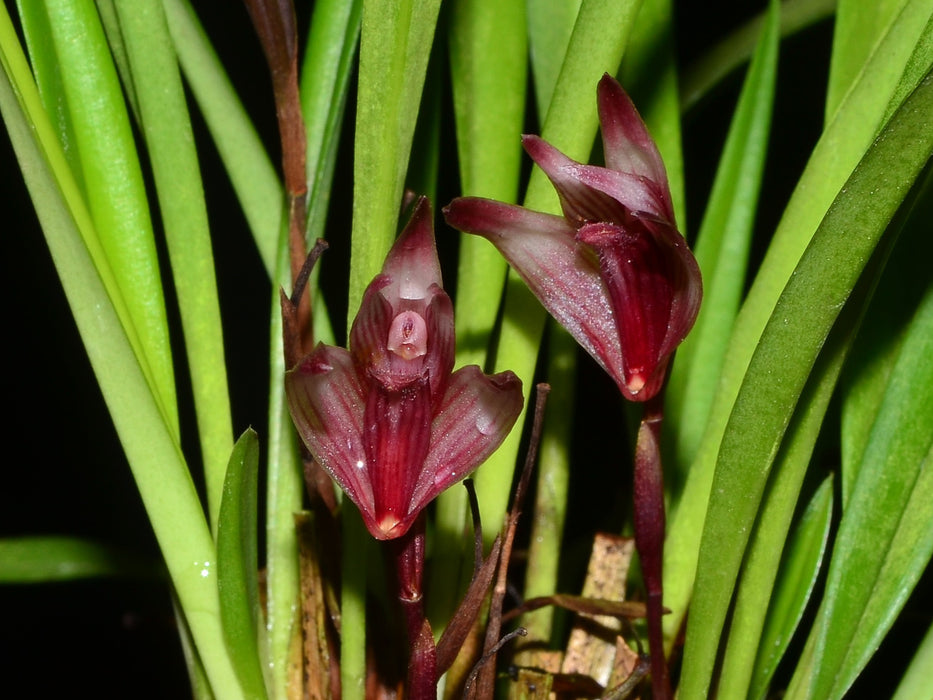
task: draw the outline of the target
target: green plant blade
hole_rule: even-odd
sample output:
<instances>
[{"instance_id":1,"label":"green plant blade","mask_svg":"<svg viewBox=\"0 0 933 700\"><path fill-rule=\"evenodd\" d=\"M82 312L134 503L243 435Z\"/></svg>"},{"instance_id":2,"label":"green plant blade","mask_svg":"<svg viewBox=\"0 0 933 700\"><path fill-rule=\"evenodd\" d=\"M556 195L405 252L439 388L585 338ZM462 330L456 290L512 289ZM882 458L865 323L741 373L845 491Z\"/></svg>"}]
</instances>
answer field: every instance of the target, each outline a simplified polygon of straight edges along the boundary
<instances>
[{"instance_id":1,"label":"green plant blade","mask_svg":"<svg viewBox=\"0 0 933 700\"><path fill-rule=\"evenodd\" d=\"M355 315L364 289L379 271L399 227L399 212L420 99L440 4L439 0L421 2L388 0L365 0L363 4L361 36L354 165L353 225L348 310L350 322Z\"/></svg>"},{"instance_id":2,"label":"green plant blade","mask_svg":"<svg viewBox=\"0 0 933 700\"><path fill-rule=\"evenodd\" d=\"M258 532L257 528L259 445L257 434L249 428L236 442L231 454L224 484L217 535L217 582L219 594L221 619L226 647L245 691L249 697L259 699L267 697L260 662L257 637L261 615L258 588Z\"/></svg>"},{"instance_id":3,"label":"green plant blade","mask_svg":"<svg viewBox=\"0 0 933 700\"><path fill-rule=\"evenodd\" d=\"M274 278L279 238L283 217L284 192L275 168L194 12L188 0L162 0L168 26L183 73L207 125L228 174L270 280Z\"/></svg>"},{"instance_id":4,"label":"green plant blade","mask_svg":"<svg viewBox=\"0 0 933 700\"><path fill-rule=\"evenodd\" d=\"M667 390L665 409L667 421L676 428L669 432L676 436L668 462L670 469L682 479L694 458L704 431L744 287L752 235L767 151L777 74L779 27L778 3L772 2L733 117L694 250L703 275L704 299L694 329L679 349Z\"/></svg>"},{"instance_id":5,"label":"green plant blade","mask_svg":"<svg viewBox=\"0 0 933 700\"><path fill-rule=\"evenodd\" d=\"M684 71L680 92L683 111L688 112L729 75L752 57L758 42L768 11L765 10L732 33L702 56ZM781 37L788 37L832 16L838 0L784 0L781 4Z\"/></svg>"},{"instance_id":6,"label":"green plant blade","mask_svg":"<svg viewBox=\"0 0 933 700\"><path fill-rule=\"evenodd\" d=\"M98 577L157 576L161 573L155 562L142 560L130 552L99 542L71 536L25 536L0 539L0 583L11 584L40 583Z\"/></svg>"},{"instance_id":7,"label":"green plant blade","mask_svg":"<svg viewBox=\"0 0 933 700\"><path fill-rule=\"evenodd\" d=\"M140 344L139 349L151 371L153 386L175 435L179 434L173 368L162 285L146 193L122 91L95 5L92 0L52 0L40 8L35 2L23 17L25 34L39 33L27 45L44 45L34 61L39 83L44 86L43 99L47 112L56 114L58 126L65 125L59 137L74 139L68 143L72 170L76 172L99 240L121 293ZM61 74L50 79L43 76L49 71Z\"/></svg>"},{"instance_id":8,"label":"green plant blade","mask_svg":"<svg viewBox=\"0 0 933 700\"><path fill-rule=\"evenodd\" d=\"M933 699L933 679L928 672L933 664L933 626L931 626L917 650L895 693L891 700L928 700Z\"/></svg>"},{"instance_id":9,"label":"green plant blade","mask_svg":"<svg viewBox=\"0 0 933 700\"><path fill-rule=\"evenodd\" d=\"M677 629L683 621L692 592L702 529L710 497L714 471L724 431L752 356L778 300L828 208L881 128L895 98L916 87L919 73L910 67L922 64L924 75L933 61L927 40L931 0L911 0L876 48L832 123L828 124L816 146L790 200L753 284L736 320L705 432L690 470L681 500L671 522L665 547L665 605L673 611L665 620L668 629Z\"/></svg>"},{"instance_id":10,"label":"green plant blade","mask_svg":"<svg viewBox=\"0 0 933 700\"><path fill-rule=\"evenodd\" d=\"M933 445L933 363L928 362L933 350L933 289L929 290L921 304L901 348L864 453L862 465L837 535L819 619L814 629L814 654L809 682L804 678L794 680L805 697L841 697L872 655L929 561L933 546L933 483L929 467Z\"/></svg>"},{"instance_id":11,"label":"green plant blade","mask_svg":"<svg viewBox=\"0 0 933 700\"><path fill-rule=\"evenodd\" d=\"M0 12L0 108L74 318L132 471L213 689L221 697L242 698L242 691L223 645L215 580L210 567L216 562L214 544L197 495L173 429L151 387L150 381L102 280L106 267L99 271L85 241L97 239L92 235L83 236L78 226L92 227L79 197L74 198L75 187L54 132L42 108L5 7Z\"/></svg>"},{"instance_id":12,"label":"green plant blade","mask_svg":"<svg viewBox=\"0 0 933 700\"><path fill-rule=\"evenodd\" d=\"M208 508L212 529L216 528L228 456L233 445L232 426L220 311L209 226L199 165L182 82L160 0L117 0L115 4L139 110L141 124L154 177L183 329L205 475Z\"/></svg>"},{"instance_id":13,"label":"green plant blade","mask_svg":"<svg viewBox=\"0 0 933 700\"><path fill-rule=\"evenodd\" d=\"M865 3L858 0L839 0L836 10L833 44L826 98L825 113L827 122L831 119L846 93L856 81L859 72L869 57L874 46L896 15L906 5L906 0L879 0L869 3Z\"/></svg>"},{"instance_id":14,"label":"green plant blade","mask_svg":"<svg viewBox=\"0 0 933 700\"><path fill-rule=\"evenodd\" d=\"M522 153L520 137L524 121L527 72L526 10L524 0L490 1L459 0L451 5L447 26L461 194L517 202ZM457 328L456 366L487 365L490 340L501 303L508 264L489 242L478 236L460 234L455 313ZM462 536L468 521L468 507L465 489L454 488L439 495L435 521L437 544L430 582L429 614L437 621L448 619L471 564L467 563L468 542ZM512 470L497 472L500 490L510 491ZM491 515L484 506L483 521ZM449 229L438 236L450 235Z\"/></svg>"},{"instance_id":15,"label":"green plant blade","mask_svg":"<svg viewBox=\"0 0 933 700\"><path fill-rule=\"evenodd\" d=\"M828 211L780 298L755 350L724 433L700 549L692 614L704 624L688 626L681 695L685 699L704 697L709 686L721 632L748 537L772 463L810 371L829 332L880 237L933 150L933 135L925 126L933 117L933 78L927 77L898 111L863 158Z\"/></svg>"},{"instance_id":16,"label":"green plant blade","mask_svg":"<svg viewBox=\"0 0 933 700\"><path fill-rule=\"evenodd\" d=\"M814 494L786 546L778 581L776 582L759 644L748 697L762 699L766 696L771 679L789 644L803 613L818 574L829 537L833 505L832 476L826 478Z\"/></svg>"}]
</instances>

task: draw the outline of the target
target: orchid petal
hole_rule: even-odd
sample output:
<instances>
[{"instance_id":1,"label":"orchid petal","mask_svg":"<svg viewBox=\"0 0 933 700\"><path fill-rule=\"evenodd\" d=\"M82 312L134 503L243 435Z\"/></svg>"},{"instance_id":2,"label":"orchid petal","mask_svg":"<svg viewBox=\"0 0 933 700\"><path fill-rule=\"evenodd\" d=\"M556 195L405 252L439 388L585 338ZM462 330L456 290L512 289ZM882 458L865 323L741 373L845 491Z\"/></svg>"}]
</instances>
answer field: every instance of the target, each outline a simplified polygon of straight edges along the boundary
<instances>
[{"instance_id":1,"label":"orchid petal","mask_svg":"<svg viewBox=\"0 0 933 700\"><path fill-rule=\"evenodd\" d=\"M561 217L530 211L516 206L479 198L456 198L444 211L448 223L458 229L483 236L492 242L549 312L604 369L619 382L623 377L621 351L608 289L602 279L596 256L575 241L575 230Z\"/></svg>"},{"instance_id":2,"label":"orchid petal","mask_svg":"<svg viewBox=\"0 0 933 700\"><path fill-rule=\"evenodd\" d=\"M441 272L434 239L432 210L427 198L421 197L417 204L410 220L388 254L382 271L391 281L390 287L384 290L385 296L390 299L426 299L432 286L442 287Z\"/></svg>"},{"instance_id":3,"label":"orchid petal","mask_svg":"<svg viewBox=\"0 0 933 700\"><path fill-rule=\"evenodd\" d=\"M670 202L670 194L666 186L667 180L666 170L659 152L636 108L619 83L609 75L605 73L598 86L597 95L600 124L604 146L604 155L607 168L635 175L657 183L665 183L666 199Z\"/></svg>"},{"instance_id":4,"label":"orchid petal","mask_svg":"<svg viewBox=\"0 0 933 700\"><path fill-rule=\"evenodd\" d=\"M298 433L312 455L359 508L368 526L374 522L373 494L362 436L365 397L350 354L344 349L319 344L316 349L285 375L286 396Z\"/></svg>"},{"instance_id":5,"label":"orchid petal","mask_svg":"<svg viewBox=\"0 0 933 700\"><path fill-rule=\"evenodd\" d=\"M487 377L475 364L461 368L451 376L444 397L435 410L435 416L431 429L431 444L417 485L413 493L410 509L413 517L440 493L470 474L494 452L509 433L522 409L523 402L520 379L510 371Z\"/></svg>"},{"instance_id":6,"label":"orchid petal","mask_svg":"<svg viewBox=\"0 0 933 700\"><path fill-rule=\"evenodd\" d=\"M370 472L374 502L374 516L377 529L369 528L372 534L379 539L391 539L404 535L417 513L410 508L413 493L422 473L431 438L432 404L428 381L422 380L401 391L387 390L376 382L372 382L367 395L364 422L364 442L369 464L374 465Z\"/></svg>"},{"instance_id":7,"label":"orchid petal","mask_svg":"<svg viewBox=\"0 0 933 700\"><path fill-rule=\"evenodd\" d=\"M669 194L665 203L663 188L639 175L580 163L569 158L545 141L536 136L527 135L523 137L523 147L550 179L560 197L563 213L571 224L577 226L590 221L607 221L624 225L633 211L645 211L663 218L670 218Z\"/></svg>"}]
</instances>

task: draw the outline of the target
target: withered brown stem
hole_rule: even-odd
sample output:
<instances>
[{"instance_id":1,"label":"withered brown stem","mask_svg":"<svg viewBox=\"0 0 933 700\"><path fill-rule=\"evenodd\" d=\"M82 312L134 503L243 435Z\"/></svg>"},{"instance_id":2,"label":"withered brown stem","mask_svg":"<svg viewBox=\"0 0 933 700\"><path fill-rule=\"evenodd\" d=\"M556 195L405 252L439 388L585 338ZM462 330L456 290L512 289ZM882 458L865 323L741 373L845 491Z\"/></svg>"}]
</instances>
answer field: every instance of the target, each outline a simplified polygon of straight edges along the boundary
<instances>
[{"instance_id":1,"label":"withered brown stem","mask_svg":"<svg viewBox=\"0 0 933 700\"><path fill-rule=\"evenodd\" d=\"M541 383L536 386L536 398L533 425L528 451L506 523L496 582L493 589L484 647L484 655L480 663L482 667L476 678L476 682L465 689L464 697L479 698L493 697L495 674L494 656L503 642L500 638L502 619L503 603L507 590L507 580L508 566L515 534L522 509L523 501L529 485L540 442L545 404L551 386Z\"/></svg>"}]
</instances>

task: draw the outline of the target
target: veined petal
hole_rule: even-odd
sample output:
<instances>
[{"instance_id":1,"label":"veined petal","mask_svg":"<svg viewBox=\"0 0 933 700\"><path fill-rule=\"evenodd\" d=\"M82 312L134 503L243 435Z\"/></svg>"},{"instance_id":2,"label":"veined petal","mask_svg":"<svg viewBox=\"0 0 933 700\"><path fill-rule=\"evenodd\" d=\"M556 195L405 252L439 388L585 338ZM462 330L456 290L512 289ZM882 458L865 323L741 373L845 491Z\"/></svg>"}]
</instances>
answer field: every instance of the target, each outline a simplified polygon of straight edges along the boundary
<instances>
[{"instance_id":1,"label":"veined petal","mask_svg":"<svg viewBox=\"0 0 933 700\"><path fill-rule=\"evenodd\" d=\"M485 375L476 365L461 368L451 376L445 395L436 410L431 429L431 445L424 462L424 467L414 491L410 511L416 514L440 493L472 472L496 450L514 425L523 405L521 382L516 375L509 371L490 376Z\"/></svg>"},{"instance_id":2,"label":"veined petal","mask_svg":"<svg viewBox=\"0 0 933 700\"><path fill-rule=\"evenodd\" d=\"M423 379L400 391L387 390L375 381L369 383L364 419L364 443L368 464L374 465L370 472L374 504L375 527L367 523L371 533L378 539L392 539L404 535L418 513L411 508L412 497L423 470L430 443L433 408L428 381Z\"/></svg>"},{"instance_id":3,"label":"veined petal","mask_svg":"<svg viewBox=\"0 0 933 700\"><path fill-rule=\"evenodd\" d=\"M421 197L417 204L410 220L394 244L387 257L381 272L390 279L390 285L382 291L387 299L426 299L429 295L429 289L434 285L442 288L442 277L434 237L432 209L427 198Z\"/></svg>"},{"instance_id":4,"label":"veined petal","mask_svg":"<svg viewBox=\"0 0 933 700\"><path fill-rule=\"evenodd\" d=\"M443 392L455 362L455 330L453 305L449 296L441 288L436 288L424 314L428 335L427 353L423 359L430 383L432 396L436 400Z\"/></svg>"},{"instance_id":5,"label":"veined petal","mask_svg":"<svg viewBox=\"0 0 933 700\"><path fill-rule=\"evenodd\" d=\"M490 240L518 273L546 309L609 374L620 381L623 375L620 346L608 290L602 279L596 255L576 242L574 229L561 217L526 210L520 207L484 199L467 197L455 199L444 211L448 224L460 230L481 235Z\"/></svg>"},{"instance_id":6,"label":"veined petal","mask_svg":"<svg viewBox=\"0 0 933 700\"><path fill-rule=\"evenodd\" d=\"M698 309L701 286L698 268L684 241L676 230L652 220L636 221L630 227L622 227L603 222L584 225L578 232L578 240L594 249L598 254L601 269L611 297L622 353L623 373L619 388L627 398L637 401L647 400L656 394L663 384L666 367L672 353L693 325Z\"/></svg>"},{"instance_id":7,"label":"veined petal","mask_svg":"<svg viewBox=\"0 0 933 700\"><path fill-rule=\"evenodd\" d=\"M624 225L633 211L644 211L663 218L671 218L670 195L664 196L664 187L638 174L618 171L596 166L582 164L569 158L541 138L527 134L523 139L523 145L530 156L542 169L551 181L559 195L563 212L572 225L578 226L591 221L608 221Z\"/></svg>"},{"instance_id":8,"label":"veined petal","mask_svg":"<svg viewBox=\"0 0 933 700\"><path fill-rule=\"evenodd\" d=\"M597 93L599 117L604 147L604 154L607 168L640 176L657 183L665 185L666 199L670 202L666 171L659 152L636 108L619 83L609 74L604 74L598 86Z\"/></svg>"},{"instance_id":9,"label":"veined petal","mask_svg":"<svg viewBox=\"0 0 933 700\"><path fill-rule=\"evenodd\" d=\"M364 391L360 383L350 354L342 348L319 345L316 349L285 375L286 395L292 417L301 438L311 454L359 508L368 525L374 521L373 494L363 440Z\"/></svg>"}]
</instances>

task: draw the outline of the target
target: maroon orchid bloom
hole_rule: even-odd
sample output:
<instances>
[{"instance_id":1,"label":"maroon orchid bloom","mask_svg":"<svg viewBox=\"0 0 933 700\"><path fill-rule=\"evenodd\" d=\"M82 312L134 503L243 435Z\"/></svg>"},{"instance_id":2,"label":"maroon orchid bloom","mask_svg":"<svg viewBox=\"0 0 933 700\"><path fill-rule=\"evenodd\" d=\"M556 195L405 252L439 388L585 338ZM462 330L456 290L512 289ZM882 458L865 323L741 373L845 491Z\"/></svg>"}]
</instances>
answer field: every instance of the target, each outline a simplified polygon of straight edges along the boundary
<instances>
[{"instance_id":1,"label":"maroon orchid bloom","mask_svg":"<svg viewBox=\"0 0 933 700\"><path fill-rule=\"evenodd\" d=\"M563 217L474 197L456 198L444 211L448 224L462 231L479 234L493 243L549 311L614 379L625 398L643 402L655 396L663 385L670 357L694 325L702 294L701 276L696 261L676 227L666 172L660 154L630 99L612 77L606 74L598 85L598 106L607 167L585 165L570 159L537 136L523 136L523 147L551 180L560 197Z\"/></svg>"},{"instance_id":2,"label":"maroon orchid bloom","mask_svg":"<svg viewBox=\"0 0 933 700\"><path fill-rule=\"evenodd\" d=\"M286 392L293 420L308 450L360 510L367 528L376 539L395 539L405 534L426 505L444 490L468 475L501 444L516 420L523 403L520 380L510 371L487 377L476 365L453 371L455 343L452 302L441 286L441 274L435 246L431 208L426 199L421 199L409 223L387 257L381 274L368 286L350 333L350 351L321 344L286 374Z\"/></svg>"}]
</instances>

